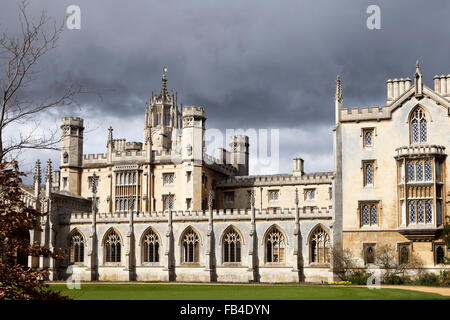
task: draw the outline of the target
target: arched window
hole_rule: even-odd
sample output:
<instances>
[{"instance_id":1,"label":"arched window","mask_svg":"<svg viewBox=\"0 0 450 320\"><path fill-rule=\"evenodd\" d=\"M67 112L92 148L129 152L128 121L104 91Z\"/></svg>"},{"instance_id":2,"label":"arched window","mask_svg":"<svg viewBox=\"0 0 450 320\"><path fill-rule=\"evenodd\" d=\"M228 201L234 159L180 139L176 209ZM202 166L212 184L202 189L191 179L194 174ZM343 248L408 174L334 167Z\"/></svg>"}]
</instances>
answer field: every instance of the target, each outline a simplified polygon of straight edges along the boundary
<instances>
[{"instance_id":1,"label":"arched window","mask_svg":"<svg viewBox=\"0 0 450 320\"><path fill-rule=\"evenodd\" d=\"M197 233L191 228L189 228L184 234L182 241L183 249L183 257L182 261L185 263L198 263L199 261L199 237Z\"/></svg>"},{"instance_id":2,"label":"arched window","mask_svg":"<svg viewBox=\"0 0 450 320\"><path fill-rule=\"evenodd\" d=\"M114 230L110 230L105 239L104 247L105 245L105 262L120 262L121 260L121 241L119 236Z\"/></svg>"},{"instance_id":3,"label":"arched window","mask_svg":"<svg viewBox=\"0 0 450 320\"><path fill-rule=\"evenodd\" d=\"M278 228L274 226L269 231L266 236L265 242L266 244L266 262L271 263L285 263L285 239L283 234Z\"/></svg>"},{"instance_id":4,"label":"arched window","mask_svg":"<svg viewBox=\"0 0 450 320\"><path fill-rule=\"evenodd\" d=\"M310 241L310 259L311 263L319 263L321 264L330 262L330 241L328 233L321 227L319 226L314 232L311 236Z\"/></svg>"},{"instance_id":5,"label":"arched window","mask_svg":"<svg viewBox=\"0 0 450 320\"><path fill-rule=\"evenodd\" d=\"M410 121L410 129L411 143L423 143L427 142L427 122L424 110L422 108L418 108L412 113Z\"/></svg>"},{"instance_id":6,"label":"arched window","mask_svg":"<svg viewBox=\"0 0 450 320\"><path fill-rule=\"evenodd\" d=\"M143 262L159 262L159 253L160 241L158 236L154 231L150 229L151 230L147 231L143 238Z\"/></svg>"},{"instance_id":7,"label":"arched window","mask_svg":"<svg viewBox=\"0 0 450 320\"><path fill-rule=\"evenodd\" d=\"M366 172L365 179L366 177L365 185L372 185L373 183L373 165L370 163L369 162L366 166Z\"/></svg>"},{"instance_id":8,"label":"arched window","mask_svg":"<svg viewBox=\"0 0 450 320\"><path fill-rule=\"evenodd\" d=\"M232 228L230 228L226 233L223 239L223 261L226 263L232 263L241 262L241 239L237 231Z\"/></svg>"},{"instance_id":9,"label":"arched window","mask_svg":"<svg viewBox=\"0 0 450 320\"><path fill-rule=\"evenodd\" d=\"M76 231L71 235L70 242L70 262L73 263L79 263L84 262L84 239L81 234L77 231Z\"/></svg>"}]
</instances>

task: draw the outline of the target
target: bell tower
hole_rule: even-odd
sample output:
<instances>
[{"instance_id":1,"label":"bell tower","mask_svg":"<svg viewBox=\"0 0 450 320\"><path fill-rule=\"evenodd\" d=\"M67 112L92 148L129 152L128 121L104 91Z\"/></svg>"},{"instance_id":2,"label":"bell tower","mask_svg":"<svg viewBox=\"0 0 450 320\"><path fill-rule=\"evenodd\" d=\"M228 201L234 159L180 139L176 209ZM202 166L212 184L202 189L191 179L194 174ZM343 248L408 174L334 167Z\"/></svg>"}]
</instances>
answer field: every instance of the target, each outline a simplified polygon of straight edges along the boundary
<instances>
[{"instance_id":1,"label":"bell tower","mask_svg":"<svg viewBox=\"0 0 450 320\"><path fill-rule=\"evenodd\" d=\"M162 78L161 90L159 94L153 91L147 108L146 106L146 122L145 126L146 130L151 130L152 148L160 153L163 151L170 152L174 143L176 143L176 134L180 124L180 115L177 103L177 93L171 90L170 94L167 89L167 68L164 66ZM149 135L144 132L144 136L146 137Z\"/></svg>"}]
</instances>

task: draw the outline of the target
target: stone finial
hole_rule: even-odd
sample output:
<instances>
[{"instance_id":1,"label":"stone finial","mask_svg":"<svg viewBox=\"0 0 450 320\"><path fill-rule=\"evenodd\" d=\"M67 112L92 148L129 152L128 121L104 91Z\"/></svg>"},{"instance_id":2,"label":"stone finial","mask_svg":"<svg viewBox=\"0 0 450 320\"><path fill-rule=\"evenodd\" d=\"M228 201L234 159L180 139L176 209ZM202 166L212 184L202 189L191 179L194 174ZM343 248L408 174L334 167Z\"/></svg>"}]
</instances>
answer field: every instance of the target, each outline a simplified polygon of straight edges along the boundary
<instances>
[{"instance_id":1,"label":"stone finial","mask_svg":"<svg viewBox=\"0 0 450 320\"><path fill-rule=\"evenodd\" d=\"M252 189L249 193L249 200L251 208L254 208L255 199L254 195L254 191Z\"/></svg>"},{"instance_id":2,"label":"stone finial","mask_svg":"<svg viewBox=\"0 0 450 320\"><path fill-rule=\"evenodd\" d=\"M214 193L211 189L209 192L208 202L208 206L209 210L212 210L213 208L213 195Z\"/></svg>"},{"instance_id":3,"label":"stone finial","mask_svg":"<svg viewBox=\"0 0 450 320\"><path fill-rule=\"evenodd\" d=\"M51 182L52 180L52 163L51 159L48 159L47 164L46 181Z\"/></svg>"},{"instance_id":4,"label":"stone finial","mask_svg":"<svg viewBox=\"0 0 450 320\"><path fill-rule=\"evenodd\" d=\"M336 88L335 97L335 101L337 101L341 103L343 102L343 96L341 84L341 78L338 74L336 81Z\"/></svg>"},{"instance_id":5,"label":"stone finial","mask_svg":"<svg viewBox=\"0 0 450 320\"><path fill-rule=\"evenodd\" d=\"M113 129L111 125L108 129L108 139L107 146L110 146L110 144L113 148Z\"/></svg>"},{"instance_id":6,"label":"stone finial","mask_svg":"<svg viewBox=\"0 0 450 320\"><path fill-rule=\"evenodd\" d=\"M91 188L93 195L95 195L96 195L97 191L97 185L98 177L94 171L92 178L92 183ZM95 196L93 198L94 200Z\"/></svg>"},{"instance_id":7,"label":"stone finial","mask_svg":"<svg viewBox=\"0 0 450 320\"><path fill-rule=\"evenodd\" d=\"M161 96L163 100L164 100L168 93L167 90L167 67L165 66L164 65L162 79L162 83Z\"/></svg>"},{"instance_id":8,"label":"stone finial","mask_svg":"<svg viewBox=\"0 0 450 320\"><path fill-rule=\"evenodd\" d=\"M415 95L418 96L422 96L423 91L422 76L422 75L419 68L419 62L417 59L416 64L416 70L414 75L415 79Z\"/></svg>"},{"instance_id":9,"label":"stone finial","mask_svg":"<svg viewBox=\"0 0 450 320\"><path fill-rule=\"evenodd\" d=\"M41 184L41 165L40 160L36 160L35 169L34 181L35 185L37 182L38 186Z\"/></svg>"}]
</instances>

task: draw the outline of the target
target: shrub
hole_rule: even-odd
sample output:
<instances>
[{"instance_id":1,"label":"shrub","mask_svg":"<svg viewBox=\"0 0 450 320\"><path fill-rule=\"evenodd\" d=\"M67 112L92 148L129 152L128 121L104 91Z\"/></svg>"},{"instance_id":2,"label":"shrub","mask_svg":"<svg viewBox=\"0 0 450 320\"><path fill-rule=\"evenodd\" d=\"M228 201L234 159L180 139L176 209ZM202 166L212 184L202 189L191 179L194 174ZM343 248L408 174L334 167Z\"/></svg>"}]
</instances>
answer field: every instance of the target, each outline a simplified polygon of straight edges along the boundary
<instances>
[{"instance_id":1,"label":"shrub","mask_svg":"<svg viewBox=\"0 0 450 320\"><path fill-rule=\"evenodd\" d=\"M439 284L442 286L450 286L450 271L441 271L439 277Z\"/></svg>"},{"instance_id":2,"label":"shrub","mask_svg":"<svg viewBox=\"0 0 450 320\"><path fill-rule=\"evenodd\" d=\"M433 273L424 273L420 275L415 282L416 284L426 286L439 286L439 276Z\"/></svg>"},{"instance_id":3,"label":"shrub","mask_svg":"<svg viewBox=\"0 0 450 320\"><path fill-rule=\"evenodd\" d=\"M384 279L384 284L399 285L410 283L410 281L409 277L403 276L394 275L390 275Z\"/></svg>"},{"instance_id":4,"label":"shrub","mask_svg":"<svg viewBox=\"0 0 450 320\"><path fill-rule=\"evenodd\" d=\"M360 271L356 271L352 272L348 278L348 282L349 280L352 284L365 285L367 284L367 279L372 275L364 271L358 270Z\"/></svg>"}]
</instances>

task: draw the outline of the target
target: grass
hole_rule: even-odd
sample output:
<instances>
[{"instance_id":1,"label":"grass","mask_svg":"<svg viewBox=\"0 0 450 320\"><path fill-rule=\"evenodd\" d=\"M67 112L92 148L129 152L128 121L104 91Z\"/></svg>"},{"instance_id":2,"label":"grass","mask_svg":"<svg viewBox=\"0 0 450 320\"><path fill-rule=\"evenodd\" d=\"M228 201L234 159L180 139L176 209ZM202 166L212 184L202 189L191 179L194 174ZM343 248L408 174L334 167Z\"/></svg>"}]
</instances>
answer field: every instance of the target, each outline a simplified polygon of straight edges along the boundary
<instances>
[{"instance_id":1,"label":"grass","mask_svg":"<svg viewBox=\"0 0 450 320\"><path fill-rule=\"evenodd\" d=\"M448 299L444 296L436 294L409 290L395 289L376 289L370 290L364 287L315 286L283 285L200 285L178 284L156 284L152 283L144 284L116 284L82 283L80 290L69 290L65 284L51 284L50 288L77 300L397 300Z\"/></svg>"}]
</instances>

